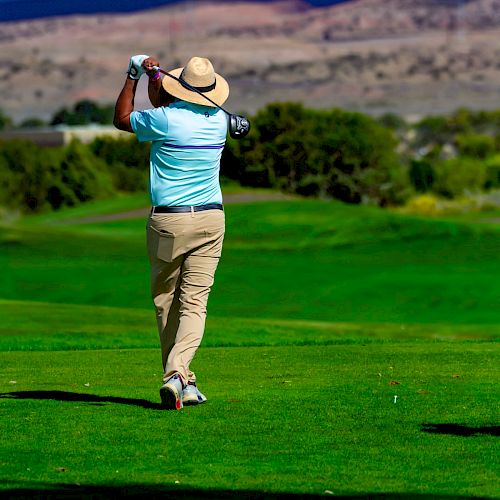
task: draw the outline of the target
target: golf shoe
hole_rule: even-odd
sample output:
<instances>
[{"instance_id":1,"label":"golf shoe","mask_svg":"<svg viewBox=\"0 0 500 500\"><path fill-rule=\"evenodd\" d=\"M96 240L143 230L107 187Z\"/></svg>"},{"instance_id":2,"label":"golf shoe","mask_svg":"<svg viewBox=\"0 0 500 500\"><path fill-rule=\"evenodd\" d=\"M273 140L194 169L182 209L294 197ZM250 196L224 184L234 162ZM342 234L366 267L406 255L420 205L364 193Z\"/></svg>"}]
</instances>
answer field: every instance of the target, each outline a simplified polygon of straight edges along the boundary
<instances>
[{"instance_id":1,"label":"golf shoe","mask_svg":"<svg viewBox=\"0 0 500 500\"><path fill-rule=\"evenodd\" d=\"M169 379L160 389L160 396L163 407L167 409L174 409L178 410L182 409L183 405L182 399L183 389L184 389L181 377L177 374Z\"/></svg>"},{"instance_id":2,"label":"golf shoe","mask_svg":"<svg viewBox=\"0 0 500 500\"><path fill-rule=\"evenodd\" d=\"M195 383L189 382L185 387L182 394L183 404L186 405L195 405L203 403L207 401L206 396L200 392Z\"/></svg>"}]
</instances>

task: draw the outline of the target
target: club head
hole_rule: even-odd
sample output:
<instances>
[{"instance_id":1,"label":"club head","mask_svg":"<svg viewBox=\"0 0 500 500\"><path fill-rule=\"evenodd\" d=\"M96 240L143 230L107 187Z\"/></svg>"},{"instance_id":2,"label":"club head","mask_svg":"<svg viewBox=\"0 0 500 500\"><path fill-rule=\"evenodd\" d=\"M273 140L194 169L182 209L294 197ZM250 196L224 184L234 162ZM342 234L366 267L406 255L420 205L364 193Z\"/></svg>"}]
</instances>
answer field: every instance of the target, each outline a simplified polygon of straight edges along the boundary
<instances>
[{"instance_id":1,"label":"club head","mask_svg":"<svg viewBox=\"0 0 500 500\"><path fill-rule=\"evenodd\" d=\"M250 123L248 119L240 115L231 114L229 117L229 136L235 139L239 139L245 137L249 133L250 129Z\"/></svg>"}]
</instances>

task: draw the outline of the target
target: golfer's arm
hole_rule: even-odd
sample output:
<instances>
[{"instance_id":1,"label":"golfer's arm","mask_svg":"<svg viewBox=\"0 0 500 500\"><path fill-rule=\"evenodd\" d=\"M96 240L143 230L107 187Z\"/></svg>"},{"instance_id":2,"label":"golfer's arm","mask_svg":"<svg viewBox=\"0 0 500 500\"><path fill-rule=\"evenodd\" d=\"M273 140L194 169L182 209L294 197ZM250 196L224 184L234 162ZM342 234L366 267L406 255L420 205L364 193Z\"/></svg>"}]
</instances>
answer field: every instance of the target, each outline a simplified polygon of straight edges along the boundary
<instances>
[{"instance_id":1,"label":"golfer's arm","mask_svg":"<svg viewBox=\"0 0 500 500\"><path fill-rule=\"evenodd\" d=\"M127 77L124 85L118 97L115 107L115 113L113 123L116 128L133 133L133 130L130 123L130 115L134 109L134 101L138 80L133 80Z\"/></svg>"},{"instance_id":2,"label":"golfer's arm","mask_svg":"<svg viewBox=\"0 0 500 500\"><path fill-rule=\"evenodd\" d=\"M152 105L156 108L162 106L160 92L162 85L162 80L160 77L153 81L150 77L148 85L148 96Z\"/></svg>"}]
</instances>

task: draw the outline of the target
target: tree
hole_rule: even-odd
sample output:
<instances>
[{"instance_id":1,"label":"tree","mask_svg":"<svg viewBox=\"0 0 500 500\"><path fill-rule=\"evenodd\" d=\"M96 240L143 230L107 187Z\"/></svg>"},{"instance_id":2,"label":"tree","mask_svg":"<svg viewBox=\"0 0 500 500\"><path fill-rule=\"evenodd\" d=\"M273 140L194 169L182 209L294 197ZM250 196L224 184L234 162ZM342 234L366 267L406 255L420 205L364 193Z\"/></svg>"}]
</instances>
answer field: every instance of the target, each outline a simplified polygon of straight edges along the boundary
<instances>
[{"instance_id":1,"label":"tree","mask_svg":"<svg viewBox=\"0 0 500 500\"><path fill-rule=\"evenodd\" d=\"M433 167L431 163L425 159L423 160L412 160L409 171L409 177L416 191L420 193L425 193L431 189L435 181L436 175Z\"/></svg>"},{"instance_id":2,"label":"tree","mask_svg":"<svg viewBox=\"0 0 500 500\"><path fill-rule=\"evenodd\" d=\"M485 159L495 153L495 138L488 135L471 133L469 134L462 134L457 136L456 141L459 153L462 155L476 158Z\"/></svg>"},{"instance_id":3,"label":"tree","mask_svg":"<svg viewBox=\"0 0 500 500\"><path fill-rule=\"evenodd\" d=\"M42 148L28 141L13 140L0 143L0 201L2 205L20 209L27 212L38 212L48 209L57 209L64 206L72 206L88 200L109 196L114 190L107 165L92 154L88 147L76 141L65 147L51 148Z\"/></svg>"},{"instance_id":4,"label":"tree","mask_svg":"<svg viewBox=\"0 0 500 500\"><path fill-rule=\"evenodd\" d=\"M4 113L1 109L0 111L0 130L3 130L10 127L12 125L12 121L10 117L5 114Z\"/></svg>"},{"instance_id":5,"label":"tree","mask_svg":"<svg viewBox=\"0 0 500 500\"><path fill-rule=\"evenodd\" d=\"M237 178L245 185L277 188L310 196L331 197L352 203L368 202L383 205L397 203L402 200L408 191L409 183L395 153L396 140L392 133L370 117L337 109L328 111L307 109L296 103L280 103L268 105L252 119L252 132L243 140L229 144L229 151L224 157L222 173L232 178Z\"/></svg>"},{"instance_id":6,"label":"tree","mask_svg":"<svg viewBox=\"0 0 500 500\"><path fill-rule=\"evenodd\" d=\"M20 123L19 128L25 129L26 128L40 128L45 126L46 124L42 119L35 117L31 117L33 118L28 118L24 120Z\"/></svg>"},{"instance_id":7,"label":"tree","mask_svg":"<svg viewBox=\"0 0 500 500\"><path fill-rule=\"evenodd\" d=\"M433 187L433 191L443 196L450 198L458 197L468 193L480 192L485 186L487 172L485 163L478 159L466 157L457 157L445 161L437 162L435 166L436 178Z\"/></svg>"},{"instance_id":8,"label":"tree","mask_svg":"<svg viewBox=\"0 0 500 500\"><path fill-rule=\"evenodd\" d=\"M121 191L132 192L145 191L147 187L149 170L149 153L150 147L148 143L139 143L135 137L125 138L114 138L106 136L98 137L88 146L94 155L106 163L112 177L115 188Z\"/></svg>"},{"instance_id":9,"label":"tree","mask_svg":"<svg viewBox=\"0 0 500 500\"><path fill-rule=\"evenodd\" d=\"M114 110L114 106L110 105L102 106L91 100L86 99L79 101L74 105L72 111L64 107L55 113L51 121L51 125L65 124L68 125L87 125L92 123L103 124L111 124L113 120Z\"/></svg>"}]
</instances>

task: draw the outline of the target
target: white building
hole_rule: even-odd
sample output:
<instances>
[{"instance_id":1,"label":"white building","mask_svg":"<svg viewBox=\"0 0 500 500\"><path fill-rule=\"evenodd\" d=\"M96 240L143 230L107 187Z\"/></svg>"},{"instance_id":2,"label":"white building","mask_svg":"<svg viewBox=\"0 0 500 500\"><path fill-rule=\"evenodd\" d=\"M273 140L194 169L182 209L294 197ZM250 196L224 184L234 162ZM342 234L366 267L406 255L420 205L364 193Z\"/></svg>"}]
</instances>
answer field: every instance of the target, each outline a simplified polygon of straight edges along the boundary
<instances>
[{"instance_id":1,"label":"white building","mask_svg":"<svg viewBox=\"0 0 500 500\"><path fill-rule=\"evenodd\" d=\"M126 137L131 137L131 134L117 129L112 126L90 125L88 126L60 126L43 128L23 129L14 129L0 132L0 140L12 140L16 139L29 140L36 144L49 147L60 146L67 144L73 139L77 139L86 144L92 142L96 137L103 136L110 136L115 138Z\"/></svg>"}]
</instances>

